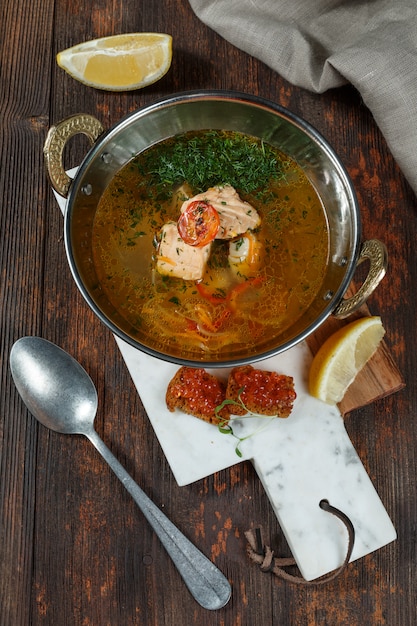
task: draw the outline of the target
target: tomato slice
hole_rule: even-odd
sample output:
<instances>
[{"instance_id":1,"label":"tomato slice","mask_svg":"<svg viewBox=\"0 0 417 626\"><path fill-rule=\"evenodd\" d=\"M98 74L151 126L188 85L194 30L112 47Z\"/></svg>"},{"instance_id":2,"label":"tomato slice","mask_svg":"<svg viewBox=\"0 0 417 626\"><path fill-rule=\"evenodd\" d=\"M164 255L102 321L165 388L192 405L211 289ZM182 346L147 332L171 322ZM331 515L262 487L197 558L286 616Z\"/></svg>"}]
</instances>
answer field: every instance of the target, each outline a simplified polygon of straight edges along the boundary
<instances>
[{"instance_id":1,"label":"tomato slice","mask_svg":"<svg viewBox=\"0 0 417 626\"><path fill-rule=\"evenodd\" d=\"M178 230L181 237L186 244L197 247L201 247L208 244L215 239L220 226L220 220L219 215L215 208L206 201L192 201L181 214L177 224Z\"/></svg>"}]
</instances>

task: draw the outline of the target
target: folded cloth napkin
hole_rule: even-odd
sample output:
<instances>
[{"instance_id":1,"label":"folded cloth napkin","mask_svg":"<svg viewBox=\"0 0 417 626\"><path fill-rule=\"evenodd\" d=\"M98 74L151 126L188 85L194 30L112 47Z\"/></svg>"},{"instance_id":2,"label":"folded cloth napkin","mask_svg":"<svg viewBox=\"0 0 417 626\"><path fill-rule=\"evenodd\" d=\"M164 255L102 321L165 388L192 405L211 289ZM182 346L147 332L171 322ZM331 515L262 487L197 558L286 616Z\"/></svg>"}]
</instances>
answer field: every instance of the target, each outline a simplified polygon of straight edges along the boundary
<instances>
[{"instance_id":1,"label":"folded cloth napkin","mask_svg":"<svg viewBox=\"0 0 417 626\"><path fill-rule=\"evenodd\" d=\"M318 93L349 83L358 90L386 139L393 155L413 189L417 193L417 8L415 0L321 0L190 0L191 7L201 20L232 44L264 62L293 84Z\"/></svg>"}]
</instances>

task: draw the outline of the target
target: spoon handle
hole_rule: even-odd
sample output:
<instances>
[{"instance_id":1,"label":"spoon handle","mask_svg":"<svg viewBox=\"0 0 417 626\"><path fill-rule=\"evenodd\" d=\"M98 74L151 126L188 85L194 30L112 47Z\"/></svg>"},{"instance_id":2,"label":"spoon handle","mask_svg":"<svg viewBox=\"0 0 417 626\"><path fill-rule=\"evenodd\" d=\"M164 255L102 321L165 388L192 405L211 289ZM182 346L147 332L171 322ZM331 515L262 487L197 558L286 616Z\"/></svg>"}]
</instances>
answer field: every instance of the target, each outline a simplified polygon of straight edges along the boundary
<instances>
[{"instance_id":1,"label":"spoon handle","mask_svg":"<svg viewBox=\"0 0 417 626\"><path fill-rule=\"evenodd\" d=\"M216 566L194 546L162 512L144 492L131 477L98 435L94 429L85 434L111 468L133 498L156 533L177 568L189 590L197 602L204 608L212 610L223 608L231 597L231 587L229 582Z\"/></svg>"}]
</instances>

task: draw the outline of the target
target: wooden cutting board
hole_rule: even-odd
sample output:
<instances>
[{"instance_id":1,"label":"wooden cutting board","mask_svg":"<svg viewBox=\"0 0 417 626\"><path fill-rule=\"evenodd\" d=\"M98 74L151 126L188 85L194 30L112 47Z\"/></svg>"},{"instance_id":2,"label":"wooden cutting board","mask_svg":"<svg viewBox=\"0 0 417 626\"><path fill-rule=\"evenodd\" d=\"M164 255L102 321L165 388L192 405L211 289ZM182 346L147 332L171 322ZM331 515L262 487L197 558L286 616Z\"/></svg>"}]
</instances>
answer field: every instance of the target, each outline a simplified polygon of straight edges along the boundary
<instances>
[{"instance_id":1,"label":"wooden cutting board","mask_svg":"<svg viewBox=\"0 0 417 626\"><path fill-rule=\"evenodd\" d=\"M341 412L345 416L353 410L369 404L376 400L401 390L405 385L403 378L384 340L382 342L376 353L357 376L354 382L348 389L339 407ZM313 355L314 355L327 338L341 327L360 317L371 315L366 303L354 314L344 320L338 320L333 317L328 318L324 324L306 340ZM352 283L347 292L347 296L353 295L356 286Z\"/></svg>"}]
</instances>

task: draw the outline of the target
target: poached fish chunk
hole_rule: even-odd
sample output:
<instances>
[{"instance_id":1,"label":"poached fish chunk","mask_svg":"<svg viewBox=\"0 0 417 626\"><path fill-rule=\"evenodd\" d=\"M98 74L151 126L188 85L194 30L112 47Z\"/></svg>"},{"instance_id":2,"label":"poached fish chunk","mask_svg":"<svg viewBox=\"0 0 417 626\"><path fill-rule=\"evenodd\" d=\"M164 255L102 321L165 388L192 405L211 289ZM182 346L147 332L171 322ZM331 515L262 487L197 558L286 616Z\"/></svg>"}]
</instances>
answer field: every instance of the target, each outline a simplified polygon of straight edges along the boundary
<instances>
[{"instance_id":1,"label":"poached fish chunk","mask_svg":"<svg viewBox=\"0 0 417 626\"><path fill-rule=\"evenodd\" d=\"M249 231L229 242L229 252L228 259L230 267L236 275L250 277L255 275L259 269L264 256L263 251L263 247L261 243L257 238L255 233Z\"/></svg>"},{"instance_id":2,"label":"poached fish chunk","mask_svg":"<svg viewBox=\"0 0 417 626\"><path fill-rule=\"evenodd\" d=\"M184 202L181 208L181 212L184 212L189 204L196 201L204 201L210 204L218 212L220 219L220 227L215 239L231 239L250 230L254 229L261 224L260 216L254 207L241 199L235 189L230 185L212 187L202 193L198 194Z\"/></svg>"},{"instance_id":3,"label":"poached fish chunk","mask_svg":"<svg viewBox=\"0 0 417 626\"><path fill-rule=\"evenodd\" d=\"M201 247L196 247L186 244L180 236L175 222L167 222L162 228L160 234L160 242L158 248L156 269L160 274L184 279L197 281L202 279L211 250L211 243Z\"/></svg>"}]
</instances>

